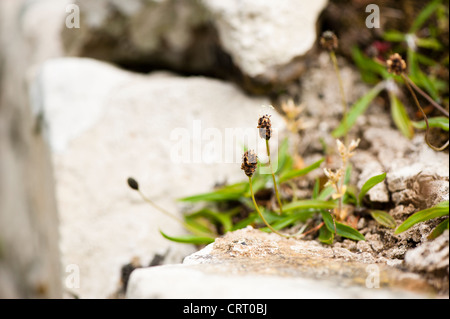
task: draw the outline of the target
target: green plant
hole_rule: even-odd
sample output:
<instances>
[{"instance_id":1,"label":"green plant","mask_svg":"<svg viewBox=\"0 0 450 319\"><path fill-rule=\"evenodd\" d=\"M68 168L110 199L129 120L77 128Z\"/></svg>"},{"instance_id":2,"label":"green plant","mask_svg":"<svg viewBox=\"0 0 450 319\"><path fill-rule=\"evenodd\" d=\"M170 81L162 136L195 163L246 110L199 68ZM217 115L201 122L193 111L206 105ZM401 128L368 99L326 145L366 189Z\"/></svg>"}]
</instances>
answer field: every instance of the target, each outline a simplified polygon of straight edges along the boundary
<instances>
[{"instance_id":1,"label":"green plant","mask_svg":"<svg viewBox=\"0 0 450 319\"><path fill-rule=\"evenodd\" d=\"M334 171L326 168L324 172L329 181L323 186L320 180L316 180L311 198L297 198L295 190L297 186L295 179L299 178L320 167L324 159L319 160L309 166L298 168L288 150L289 144L287 139L283 141L277 151L279 165L276 170L273 169L269 141L271 137L271 120L268 114L260 117L256 126L261 138L265 139L268 158L267 164L258 162L257 154L250 150L245 150L241 167L249 180L219 187L210 192L188 196L179 200L185 203L203 203L202 207L191 212L186 212L180 219L154 203L141 192L135 179L128 179L129 186L140 194L144 200L163 213L172 217L182 224L191 234L183 236L172 236L160 231L162 236L172 241L201 245L211 243L217 237L225 233L251 225L258 227L263 231L272 232L284 237L302 238L309 234L318 232L318 240L327 244L333 244L336 235L354 240L366 240L349 219L352 209L358 212L369 212L373 219L385 227L393 228L397 226L395 220L387 212L370 207L364 197L372 188L386 179L385 173L369 178L358 192L350 182L352 167L348 161L358 146L359 140L348 142L348 134L358 117L365 112L375 98L383 91L387 92L393 121L402 134L409 138L413 137L414 129L425 130L425 142L434 149L441 150L431 144L428 138L430 128L439 128L448 132L449 126L448 111L438 103L446 102L444 97L447 89L441 79L422 71L423 66L435 66L443 61L436 62L417 51L410 44L413 39L417 46L439 51L443 49L435 41L412 36L427 20L433 13L439 10L441 1L435 0L424 11L413 24L410 33L404 37L389 31L383 36L391 41L398 39L408 44L406 52L408 64L398 55L392 55L386 63L366 56L357 48L353 48L353 57L365 81L375 85L349 109L335 53L338 43L337 37L329 30L322 35L321 44L328 52L335 71L341 97L343 112L341 123L331 134L337 139L337 148L342 160L342 166ZM447 203L415 214L397 228L396 233L400 233L418 222L445 215L444 208L448 216L448 200ZM399 90L403 84L407 88L423 117L423 121L411 121ZM291 130L296 132L303 124L298 117L301 110L292 103L282 108L292 121ZM421 106L416 93L424 98L435 108L446 116L428 118L425 111ZM432 237L448 229L448 218L433 230ZM261 174L261 167L270 168L270 174ZM291 189L291 195L286 196L285 189ZM275 199L277 204L271 205L271 199ZM273 184L273 190L266 187ZM344 142L339 141L340 137L344 137Z\"/></svg>"},{"instance_id":2,"label":"green plant","mask_svg":"<svg viewBox=\"0 0 450 319\"><path fill-rule=\"evenodd\" d=\"M448 147L448 141L441 147L434 146L429 140L430 128L438 127L448 132L448 82L440 78L434 70L448 66L448 55L438 39L441 33L445 33L445 27L440 26L448 19L448 9L443 5L441 0L436 0L429 3L418 16L406 34L398 31L388 31L383 34L383 39L392 43L406 44L406 54L408 61L408 66L399 55L393 54L385 63L377 57L373 58L367 56L357 47L353 48L353 58L355 63L361 71L362 79L371 84L377 84L367 94L359 99L349 111L347 116L333 132L333 136L337 138L346 135L361 114L363 114L375 97L385 90L387 91L391 108L391 114L393 121L402 134L409 139L413 137L415 129L425 130L425 141L433 150L440 151ZM424 120L419 122L411 121L401 97L401 91L399 85L405 85ZM417 97L416 93L423 97L430 105L441 112L446 117L436 117L428 119L426 112L421 106ZM428 38L421 37L421 28L427 24ZM438 16L434 23L429 22L433 14ZM400 46L396 50L402 52L404 47ZM442 107L439 103L445 103L446 108ZM429 56L440 59L437 62ZM428 75L422 69L430 70ZM424 54L424 49L428 54Z\"/></svg>"},{"instance_id":3,"label":"green plant","mask_svg":"<svg viewBox=\"0 0 450 319\"><path fill-rule=\"evenodd\" d=\"M408 218L395 230L395 234L401 233L409 229L416 224L432 219L449 215L449 200L442 202L435 206L415 213ZM436 227L429 236L429 239L433 239L437 237L445 231L449 226L449 222L448 217Z\"/></svg>"}]
</instances>

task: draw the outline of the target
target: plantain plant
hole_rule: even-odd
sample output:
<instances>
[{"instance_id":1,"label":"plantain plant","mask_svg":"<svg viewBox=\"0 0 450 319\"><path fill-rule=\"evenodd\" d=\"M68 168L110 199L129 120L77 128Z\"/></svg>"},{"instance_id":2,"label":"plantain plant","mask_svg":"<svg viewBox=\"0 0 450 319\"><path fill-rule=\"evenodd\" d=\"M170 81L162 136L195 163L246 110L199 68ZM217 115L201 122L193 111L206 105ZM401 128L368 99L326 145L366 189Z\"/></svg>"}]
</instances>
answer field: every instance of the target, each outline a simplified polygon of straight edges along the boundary
<instances>
[{"instance_id":1,"label":"plantain plant","mask_svg":"<svg viewBox=\"0 0 450 319\"><path fill-rule=\"evenodd\" d=\"M393 54L384 62L381 52L373 57L366 56L358 47L352 48L353 60L360 70L362 78L365 82L375 85L369 92L358 100L349 111L348 115L333 132L333 136L337 138L346 134L356 122L357 118L365 112L371 103L381 92L386 91L388 95L392 119L395 125L404 136L410 139L415 135L415 129L425 130L425 142L434 150L441 151L448 147L448 142L441 146L435 146L429 141L430 128L438 128L448 132L449 123L448 100L448 81L439 77L436 70L440 68L448 67L448 53L438 39L445 31L445 25L448 30L448 8L439 0L434 0L427 5L412 23L411 27L407 33L402 33L398 31L387 31L382 35L383 40L395 46L396 50L404 54L407 58L407 64L399 54ZM424 120L418 121L411 121L407 109L402 101L400 86L405 86ZM419 95L427 101L431 107L438 110L442 115L429 118L427 114L420 104L417 95ZM421 36L425 24L429 35L426 37ZM428 75L423 69L430 70ZM437 57L437 61L429 56ZM437 19L431 19L434 15Z\"/></svg>"}]
</instances>

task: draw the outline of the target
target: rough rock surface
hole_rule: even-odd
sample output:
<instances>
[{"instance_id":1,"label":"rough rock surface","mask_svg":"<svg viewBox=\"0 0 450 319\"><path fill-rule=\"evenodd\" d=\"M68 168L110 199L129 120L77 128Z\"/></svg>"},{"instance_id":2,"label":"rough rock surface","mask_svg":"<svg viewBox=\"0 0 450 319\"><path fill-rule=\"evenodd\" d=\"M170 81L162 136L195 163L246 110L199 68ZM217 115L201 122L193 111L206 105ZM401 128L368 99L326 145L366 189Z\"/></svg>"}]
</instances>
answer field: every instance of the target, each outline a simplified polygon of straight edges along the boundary
<instances>
[{"instance_id":1,"label":"rough rock surface","mask_svg":"<svg viewBox=\"0 0 450 319\"><path fill-rule=\"evenodd\" d=\"M400 270L377 261L369 253L355 253L343 248L332 248L322 245L315 241L300 241L292 239L286 239L274 234L268 234L249 227L227 234L202 250L185 258L182 265L171 265L135 270L131 275L127 293L127 298L203 298L207 296L211 298L398 298L431 297L434 289L416 274ZM195 282L195 290L191 285Z\"/></svg>"},{"instance_id":2,"label":"rough rock surface","mask_svg":"<svg viewBox=\"0 0 450 319\"><path fill-rule=\"evenodd\" d=\"M169 0L158 1L154 0L134 0L128 1L106 0L94 1L80 0L76 2L80 11L80 28L64 28L62 34L62 39L67 54L71 56L83 56L120 64L133 69L144 69L152 67L163 67L185 72L205 72L212 67L214 60L214 34L206 24L207 16L205 11L198 1L194 0L179 1Z\"/></svg>"},{"instance_id":3,"label":"rough rock surface","mask_svg":"<svg viewBox=\"0 0 450 319\"><path fill-rule=\"evenodd\" d=\"M443 234L433 241L426 242L414 249L408 251L405 256L405 266L412 271L425 274L439 289L448 291L449 287L448 288L449 282L448 280L449 276L449 232L447 229ZM435 280L434 276L442 278L447 278L447 280Z\"/></svg>"},{"instance_id":4,"label":"rough rock surface","mask_svg":"<svg viewBox=\"0 0 450 319\"><path fill-rule=\"evenodd\" d=\"M290 64L296 58L304 56L313 46L317 38L316 29L317 17L327 4L328 0L312 1L308 2L299 0L276 2L268 0L225 1L215 0L202 0L207 9L213 14L214 22L218 29L220 41L225 51L229 53L234 61L245 74L253 78L260 77L268 81L276 81L284 77L296 78L299 74L299 65ZM285 68L285 73L279 72L288 64L290 69Z\"/></svg>"},{"instance_id":5,"label":"rough rock surface","mask_svg":"<svg viewBox=\"0 0 450 319\"><path fill-rule=\"evenodd\" d=\"M64 6L58 7L63 1L17 1L0 1L0 298L60 298L62 294L60 259L57 209L54 192L53 177L49 148L44 139L38 120L30 110L26 82L28 73L33 64L41 61L47 57L58 55L58 49L52 40L55 35L55 23L64 13Z\"/></svg>"},{"instance_id":6,"label":"rough rock surface","mask_svg":"<svg viewBox=\"0 0 450 319\"><path fill-rule=\"evenodd\" d=\"M256 92L267 91L275 85L282 85L299 77L305 69L304 56L313 49L317 38L316 30L318 17L328 2L327 0L305 2L300 0L292 0L279 2L251 0L237 1L187 0L183 1L167 0L138 0L128 1L106 0L96 1L80 0L76 2L80 9L82 28L63 28L62 38L66 52L69 56L85 56L119 64L130 69L144 70L165 68L185 73L206 74L234 80L250 91Z\"/></svg>"},{"instance_id":7,"label":"rough rock surface","mask_svg":"<svg viewBox=\"0 0 450 319\"><path fill-rule=\"evenodd\" d=\"M282 131L284 123L274 110L260 106L269 103L266 98L249 98L231 84L201 77L180 77L165 73L137 75L94 60L77 58L64 58L49 61L43 64L36 77L32 97L36 108L41 108L48 137L53 150L58 205L61 221L61 247L64 267L74 264L80 268L80 288L70 290L80 297L106 298L118 285L120 268L137 255L145 266L155 253L168 253L165 263L176 263L195 249L191 246L175 244L163 238L158 229L174 236L181 235L186 231L171 219L148 205L126 185L127 177L132 176L139 180L141 190L154 201L177 215L181 207L175 203L177 198L210 191L216 183L239 181L246 178L240 168L243 144L263 153L265 142L259 138L256 127L258 116L266 112L272 113L274 132L273 143L278 139L277 131Z\"/></svg>"}]
</instances>

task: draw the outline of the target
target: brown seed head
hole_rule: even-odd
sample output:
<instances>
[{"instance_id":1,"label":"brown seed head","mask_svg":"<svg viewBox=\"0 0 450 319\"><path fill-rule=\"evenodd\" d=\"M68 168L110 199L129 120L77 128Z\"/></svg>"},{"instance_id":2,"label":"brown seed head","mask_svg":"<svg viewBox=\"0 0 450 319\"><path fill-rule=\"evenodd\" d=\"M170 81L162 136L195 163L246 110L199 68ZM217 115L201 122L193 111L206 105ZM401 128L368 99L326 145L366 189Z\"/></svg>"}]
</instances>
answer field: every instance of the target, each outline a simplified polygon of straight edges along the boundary
<instances>
[{"instance_id":1,"label":"brown seed head","mask_svg":"<svg viewBox=\"0 0 450 319\"><path fill-rule=\"evenodd\" d=\"M127 180L128 186L134 190L139 190L139 186L137 181L134 178L130 177Z\"/></svg>"},{"instance_id":2,"label":"brown seed head","mask_svg":"<svg viewBox=\"0 0 450 319\"><path fill-rule=\"evenodd\" d=\"M271 132L272 134L271 125L270 115L266 114L259 118L257 128L259 128L259 134L261 138L268 140L271 138Z\"/></svg>"},{"instance_id":3,"label":"brown seed head","mask_svg":"<svg viewBox=\"0 0 450 319\"><path fill-rule=\"evenodd\" d=\"M338 47L338 39L334 32L330 31L326 31L324 32L323 32L321 37L320 40L321 47L328 51L335 51Z\"/></svg>"},{"instance_id":4,"label":"brown seed head","mask_svg":"<svg viewBox=\"0 0 450 319\"><path fill-rule=\"evenodd\" d=\"M249 150L244 153L242 162L241 167L241 168L245 173L248 177L252 177L255 171L256 171L257 163L258 159L256 154L253 150Z\"/></svg>"},{"instance_id":5,"label":"brown seed head","mask_svg":"<svg viewBox=\"0 0 450 319\"><path fill-rule=\"evenodd\" d=\"M406 63L398 53L394 53L396 54L391 55L389 59L386 62L388 68L388 72L393 73L396 75L399 75L406 71Z\"/></svg>"}]
</instances>

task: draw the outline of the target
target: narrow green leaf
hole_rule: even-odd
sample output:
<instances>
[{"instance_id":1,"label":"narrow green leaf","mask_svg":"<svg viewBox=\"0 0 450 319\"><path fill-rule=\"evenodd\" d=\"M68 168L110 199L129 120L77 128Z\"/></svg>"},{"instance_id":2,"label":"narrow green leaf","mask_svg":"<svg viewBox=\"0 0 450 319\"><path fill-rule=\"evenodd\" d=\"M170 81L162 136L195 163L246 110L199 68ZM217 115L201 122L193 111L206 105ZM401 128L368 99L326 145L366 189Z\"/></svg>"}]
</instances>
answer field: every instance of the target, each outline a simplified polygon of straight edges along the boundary
<instances>
[{"instance_id":1,"label":"narrow green leaf","mask_svg":"<svg viewBox=\"0 0 450 319\"><path fill-rule=\"evenodd\" d=\"M205 208L186 216L186 218L193 218L204 217L210 220L216 221L220 223L224 228L224 232L230 231L232 227L231 215L229 214L216 212L206 208Z\"/></svg>"},{"instance_id":2,"label":"narrow green leaf","mask_svg":"<svg viewBox=\"0 0 450 319\"><path fill-rule=\"evenodd\" d=\"M440 50L442 47L442 45L437 39L433 38L417 38L416 43L418 47L435 50Z\"/></svg>"},{"instance_id":3,"label":"narrow green leaf","mask_svg":"<svg viewBox=\"0 0 450 319\"><path fill-rule=\"evenodd\" d=\"M181 201L193 202L206 201L219 201L236 200L240 198L240 197L244 195L248 188L248 182L235 183L237 184L228 185L217 190L211 192L190 196L179 199Z\"/></svg>"},{"instance_id":4,"label":"narrow green leaf","mask_svg":"<svg viewBox=\"0 0 450 319\"><path fill-rule=\"evenodd\" d=\"M239 221L233 225L232 230L242 229L255 222L255 221L258 216L256 212L253 212L246 218Z\"/></svg>"},{"instance_id":5,"label":"narrow green leaf","mask_svg":"<svg viewBox=\"0 0 450 319\"><path fill-rule=\"evenodd\" d=\"M436 238L440 236L446 229L449 229L449 219L447 218L437 226L435 228L432 232L427 238L431 240Z\"/></svg>"},{"instance_id":6,"label":"narrow green leaf","mask_svg":"<svg viewBox=\"0 0 450 319\"><path fill-rule=\"evenodd\" d=\"M423 64L427 66L433 66L438 65L438 62L427 56L427 55L416 52L416 58L418 62L418 63Z\"/></svg>"},{"instance_id":7,"label":"narrow green leaf","mask_svg":"<svg viewBox=\"0 0 450 319\"><path fill-rule=\"evenodd\" d=\"M355 63L360 70L363 81L374 84L380 81L380 77L384 79L390 78L390 75L385 66L378 63L371 58L364 55L362 51L355 45L352 49L352 56Z\"/></svg>"},{"instance_id":8,"label":"narrow green leaf","mask_svg":"<svg viewBox=\"0 0 450 319\"><path fill-rule=\"evenodd\" d=\"M346 117L346 120L343 120L340 124L332 133L334 138L338 138L344 136L352 127L355 123L358 117L364 113L372 101L381 91L384 87L384 82L380 82L379 84L374 87L354 104L353 106L349 111Z\"/></svg>"},{"instance_id":9,"label":"narrow green leaf","mask_svg":"<svg viewBox=\"0 0 450 319\"><path fill-rule=\"evenodd\" d=\"M322 210L320 213L327 229L331 232L334 233L335 231L335 226L334 219L330 212Z\"/></svg>"},{"instance_id":10,"label":"narrow green leaf","mask_svg":"<svg viewBox=\"0 0 450 319\"><path fill-rule=\"evenodd\" d=\"M386 173L382 173L382 174L374 176L370 178L366 181L362 187L358 197L358 207L361 204L363 199L369 190L373 188L376 185L384 181L386 177Z\"/></svg>"},{"instance_id":11,"label":"narrow green leaf","mask_svg":"<svg viewBox=\"0 0 450 319\"><path fill-rule=\"evenodd\" d=\"M287 212L296 209L332 209L336 207L336 203L332 201L312 200L301 200L297 201L294 201L287 204L283 206L283 212Z\"/></svg>"},{"instance_id":12,"label":"narrow green leaf","mask_svg":"<svg viewBox=\"0 0 450 319\"><path fill-rule=\"evenodd\" d=\"M358 241L363 241L366 239L365 238L360 232L353 228L347 225L337 222L336 221L337 234L340 236L350 239Z\"/></svg>"},{"instance_id":13,"label":"narrow green leaf","mask_svg":"<svg viewBox=\"0 0 450 319\"><path fill-rule=\"evenodd\" d=\"M380 224L386 227L394 229L397 225L393 217L391 215L384 211L378 210L371 210L370 213L373 219L377 221Z\"/></svg>"},{"instance_id":14,"label":"narrow green leaf","mask_svg":"<svg viewBox=\"0 0 450 319\"><path fill-rule=\"evenodd\" d=\"M445 117L431 117L433 118L428 118L428 122L430 127L433 127L442 129L446 131L449 131L449 118ZM416 122L412 122L412 124L415 128L423 130L426 130L426 124L424 120Z\"/></svg>"},{"instance_id":15,"label":"narrow green leaf","mask_svg":"<svg viewBox=\"0 0 450 319\"><path fill-rule=\"evenodd\" d=\"M322 190L317 198L317 200L321 200L325 201L329 199L329 198L335 191L334 187L330 185L326 187Z\"/></svg>"},{"instance_id":16,"label":"narrow green leaf","mask_svg":"<svg viewBox=\"0 0 450 319\"><path fill-rule=\"evenodd\" d=\"M406 35L401 32L394 30L390 30L385 32L384 33L382 36L385 41L394 42L401 42L405 41Z\"/></svg>"},{"instance_id":17,"label":"narrow green leaf","mask_svg":"<svg viewBox=\"0 0 450 319\"><path fill-rule=\"evenodd\" d=\"M210 237L204 237L192 235L179 236L177 237L169 236L160 230L161 235L165 238L172 241L180 243L184 243L191 244L199 245L208 244L214 242L215 239Z\"/></svg>"},{"instance_id":18,"label":"narrow green leaf","mask_svg":"<svg viewBox=\"0 0 450 319\"><path fill-rule=\"evenodd\" d=\"M343 180L344 184L345 185L349 185L351 177L352 172L352 168L353 169L351 164L349 163L347 166L347 168L345 172L344 181Z\"/></svg>"},{"instance_id":19,"label":"narrow green leaf","mask_svg":"<svg viewBox=\"0 0 450 319\"><path fill-rule=\"evenodd\" d=\"M417 72L418 82L419 80L418 84L416 81L416 84L422 87L427 90L432 98L436 101L440 99L438 90L437 89L435 81L429 76L420 70Z\"/></svg>"},{"instance_id":20,"label":"narrow green leaf","mask_svg":"<svg viewBox=\"0 0 450 319\"><path fill-rule=\"evenodd\" d=\"M289 153L289 145L288 140L286 137L281 144L278 149L278 169L277 173L280 175L290 170L292 166L293 162L293 160Z\"/></svg>"},{"instance_id":21,"label":"narrow green leaf","mask_svg":"<svg viewBox=\"0 0 450 319\"><path fill-rule=\"evenodd\" d=\"M320 167L320 164L324 161L324 157L314 163L302 169L292 170L285 173L280 176L280 183L281 183L293 178L305 175L310 172Z\"/></svg>"},{"instance_id":22,"label":"narrow green leaf","mask_svg":"<svg viewBox=\"0 0 450 319\"><path fill-rule=\"evenodd\" d=\"M336 225L336 231L337 235L354 240L360 241L361 240L365 240L365 237L359 232L355 229L347 225L337 222L333 222L333 217L329 212L325 211L321 211L321 214L326 227L330 232L334 233L334 228Z\"/></svg>"},{"instance_id":23,"label":"narrow green leaf","mask_svg":"<svg viewBox=\"0 0 450 319\"><path fill-rule=\"evenodd\" d=\"M421 222L435 218L444 216L449 214L449 201L445 201L433 207L417 212L412 215L406 220L396 229L395 234L398 234L407 230L414 225Z\"/></svg>"},{"instance_id":24,"label":"narrow green leaf","mask_svg":"<svg viewBox=\"0 0 450 319\"><path fill-rule=\"evenodd\" d=\"M410 33L414 33L418 31L426 21L434 12L439 6L441 2L441 0L435 0L431 2L419 13L419 14L414 21L409 31Z\"/></svg>"},{"instance_id":25,"label":"narrow green leaf","mask_svg":"<svg viewBox=\"0 0 450 319\"><path fill-rule=\"evenodd\" d=\"M319 235L318 240L323 243L326 244L330 245L333 243L334 239L334 233L330 231L327 227L321 227L319 231Z\"/></svg>"},{"instance_id":26,"label":"narrow green leaf","mask_svg":"<svg viewBox=\"0 0 450 319\"><path fill-rule=\"evenodd\" d=\"M282 218L272 223L271 226L277 230L282 229L290 225L291 225L300 220L305 220L311 217L313 213L306 210L301 210L303 211L300 211Z\"/></svg>"},{"instance_id":27,"label":"narrow green leaf","mask_svg":"<svg viewBox=\"0 0 450 319\"><path fill-rule=\"evenodd\" d=\"M194 219L190 218L189 216L185 216L185 227L188 231L197 236L204 237L214 236L213 231L209 228L209 224L210 222L206 220Z\"/></svg>"},{"instance_id":28,"label":"narrow green leaf","mask_svg":"<svg viewBox=\"0 0 450 319\"><path fill-rule=\"evenodd\" d=\"M357 205L357 192L356 188L352 185L349 185L347 188L346 192L344 195L344 203L353 205Z\"/></svg>"},{"instance_id":29,"label":"narrow green leaf","mask_svg":"<svg viewBox=\"0 0 450 319\"><path fill-rule=\"evenodd\" d=\"M439 94L436 88L435 84L426 74L422 72L418 63L417 53L413 49L408 49L407 53L408 61L409 78L418 86L427 91L427 92L435 101L439 101Z\"/></svg>"},{"instance_id":30,"label":"narrow green leaf","mask_svg":"<svg viewBox=\"0 0 450 319\"><path fill-rule=\"evenodd\" d=\"M391 115L395 124L402 134L409 139L410 139L414 136L414 132L413 127L410 120L405 108L403 104L394 94L390 92L389 94L390 98L391 110Z\"/></svg>"},{"instance_id":31,"label":"narrow green leaf","mask_svg":"<svg viewBox=\"0 0 450 319\"><path fill-rule=\"evenodd\" d=\"M319 178L316 178L315 183L313 189L312 195L312 199L317 199L319 195L320 185L320 183Z\"/></svg>"}]
</instances>

